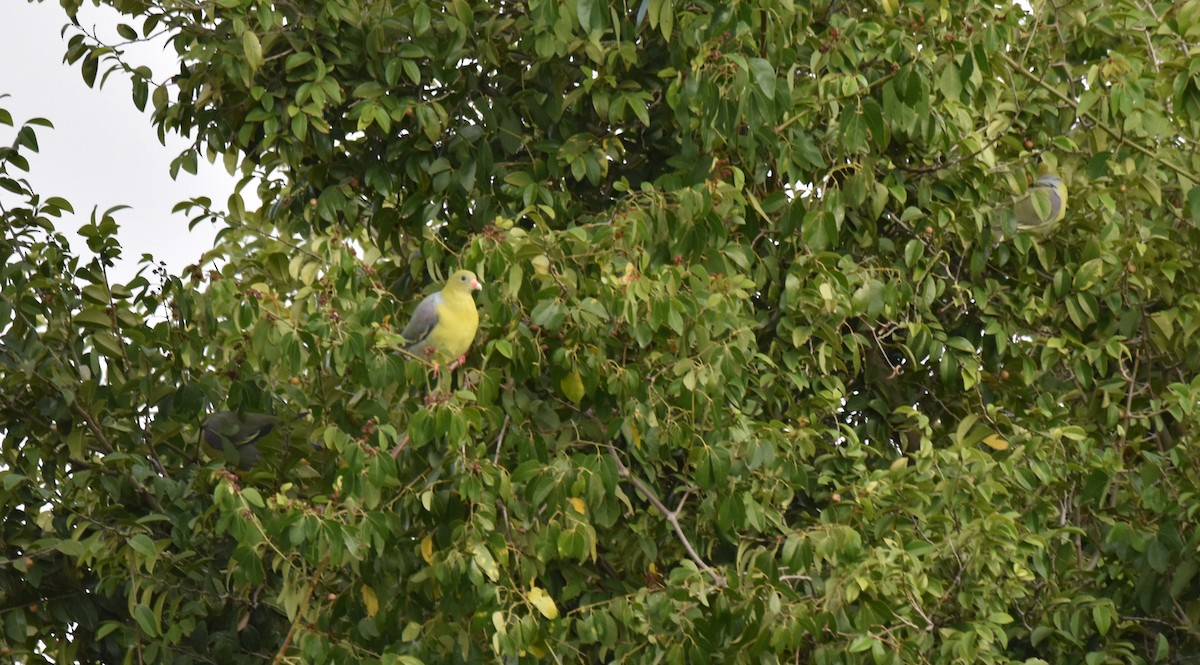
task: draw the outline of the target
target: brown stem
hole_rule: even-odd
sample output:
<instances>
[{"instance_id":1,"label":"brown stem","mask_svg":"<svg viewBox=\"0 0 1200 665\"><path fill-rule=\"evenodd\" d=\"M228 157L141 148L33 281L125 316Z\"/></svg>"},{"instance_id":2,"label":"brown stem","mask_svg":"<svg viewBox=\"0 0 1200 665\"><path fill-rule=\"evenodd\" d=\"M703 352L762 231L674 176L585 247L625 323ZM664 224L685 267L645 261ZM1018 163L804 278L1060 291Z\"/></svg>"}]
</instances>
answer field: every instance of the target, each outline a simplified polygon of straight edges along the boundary
<instances>
[{"instance_id":1,"label":"brown stem","mask_svg":"<svg viewBox=\"0 0 1200 665\"><path fill-rule=\"evenodd\" d=\"M71 409L84 423L92 434L101 445L103 452L112 453L115 449L104 434L103 430L96 424L90 414L79 405L77 401L72 400L70 405ZM126 477L132 485L155 510L165 514L165 510L148 488L130 473L126 473Z\"/></svg>"},{"instance_id":2,"label":"brown stem","mask_svg":"<svg viewBox=\"0 0 1200 665\"><path fill-rule=\"evenodd\" d=\"M284 641L272 662L272 665L279 665L290 645L301 619L304 615L307 609L313 593L329 561L329 556L327 553L322 560L316 572L310 581L307 589L296 612Z\"/></svg>"},{"instance_id":3,"label":"brown stem","mask_svg":"<svg viewBox=\"0 0 1200 665\"><path fill-rule=\"evenodd\" d=\"M684 547L689 557L698 567L709 575L717 588L724 588L727 584L727 580L701 559L682 529L678 519L678 513L667 508L648 486L635 476L631 472L624 464L612 444L606 444L609 454L617 464L619 475L629 480L635 487L664 517L672 527L678 539Z\"/></svg>"},{"instance_id":4,"label":"brown stem","mask_svg":"<svg viewBox=\"0 0 1200 665\"><path fill-rule=\"evenodd\" d=\"M409 442L410 438L406 432L401 439L393 449L391 452L391 456L394 458L398 457L401 451L406 447Z\"/></svg>"},{"instance_id":5,"label":"brown stem","mask_svg":"<svg viewBox=\"0 0 1200 665\"><path fill-rule=\"evenodd\" d=\"M996 54L1003 60L1007 62L1013 70L1028 78L1051 94L1072 107L1080 117L1086 118L1118 142L1127 145L1168 169L1189 182L1196 183L1196 177L1182 168L1164 160L1151 150L1132 140L1125 137L1120 133L1106 125L1090 113L1079 113L1077 102L1043 81L1031 72L1016 62L1006 53L1001 51Z\"/></svg>"}]
</instances>

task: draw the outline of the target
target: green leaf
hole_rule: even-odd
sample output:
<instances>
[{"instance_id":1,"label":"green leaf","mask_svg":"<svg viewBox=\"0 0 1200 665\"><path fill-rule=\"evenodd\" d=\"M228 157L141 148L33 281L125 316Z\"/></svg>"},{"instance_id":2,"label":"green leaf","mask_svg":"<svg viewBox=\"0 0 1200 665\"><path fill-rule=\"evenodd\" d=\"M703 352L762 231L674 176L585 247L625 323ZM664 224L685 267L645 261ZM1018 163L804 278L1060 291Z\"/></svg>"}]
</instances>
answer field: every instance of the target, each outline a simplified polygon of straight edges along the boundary
<instances>
[{"instance_id":1,"label":"green leaf","mask_svg":"<svg viewBox=\"0 0 1200 665\"><path fill-rule=\"evenodd\" d=\"M1076 291L1085 291L1091 289L1102 277L1104 269L1104 260L1097 258L1088 261L1081 265L1074 275L1073 286Z\"/></svg>"},{"instance_id":2,"label":"green leaf","mask_svg":"<svg viewBox=\"0 0 1200 665\"><path fill-rule=\"evenodd\" d=\"M563 393L572 403L579 404L585 395L585 388L580 374L578 370L574 370L562 378L560 385Z\"/></svg>"},{"instance_id":3,"label":"green leaf","mask_svg":"<svg viewBox=\"0 0 1200 665\"><path fill-rule=\"evenodd\" d=\"M256 489L252 487L247 487L242 489L241 496L251 505L258 508L264 508L266 505L262 497Z\"/></svg>"},{"instance_id":4,"label":"green leaf","mask_svg":"<svg viewBox=\"0 0 1200 665\"><path fill-rule=\"evenodd\" d=\"M494 347L498 353L506 358L511 359L513 358L513 349L511 343L507 340L502 339L494 341Z\"/></svg>"},{"instance_id":5,"label":"green leaf","mask_svg":"<svg viewBox=\"0 0 1200 665\"><path fill-rule=\"evenodd\" d=\"M75 319L77 322L85 326L98 328L111 329L114 327L111 317L102 310L98 308L89 307L82 310L76 314Z\"/></svg>"},{"instance_id":6,"label":"green leaf","mask_svg":"<svg viewBox=\"0 0 1200 665\"><path fill-rule=\"evenodd\" d=\"M150 637L157 637L160 633L158 626L158 618L152 610L147 606L143 604L138 604L134 607L133 616L139 627L144 634Z\"/></svg>"},{"instance_id":7,"label":"green leaf","mask_svg":"<svg viewBox=\"0 0 1200 665\"><path fill-rule=\"evenodd\" d=\"M24 483L28 482L28 478L26 476L5 470L6 471L0 471L0 476L3 480L3 487L6 492L12 492L15 488Z\"/></svg>"},{"instance_id":8,"label":"green leaf","mask_svg":"<svg viewBox=\"0 0 1200 665\"><path fill-rule=\"evenodd\" d=\"M413 18L413 31L415 36L422 36L430 29L431 23L431 12L428 6L423 3L418 3L414 9Z\"/></svg>"},{"instance_id":9,"label":"green leaf","mask_svg":"<svg viewBox=\"0 0 1200 665\"><path fill-rule=\"evenodd\" d=\"M119 359L123 356L124 350L119 340L112 333L106 332L97 332L91 336L91 340L98 351L109 358Z\"/></svg>"},{"instance_id":10,"label":"green leaf","mask_svg":"<svg viewBox=\"0 0 1200 665\"><path fill-rule=\"evenodd\" d=\"M1092 607L1092 616L1099 634L1103 636L1107 634L1111 625L1112 619L1110 608L1103 604L1097 604Z\"/></svg>"},{"instance_id":11,"label":"green leaf","mask_svg":"<svg viewBox=\"0 0 1200 665\"><path fill-rule=\"evenodd\" d=\"M938 82L941 93L949 100L958 100L962 94L962 87L961 76L959 68L952 63L947 63L943 69Z\"/></svg>"},{"instance_id":12,"label":"green leaf","mask_svg":"<svg viewBox=\"0 0 1200 665\"><path fill-rule=\"evenodd\" d=\"M755 83L763 94L767 99L774 100L775 96L776 82L776 77L774 69L769 61L761 58L752 58L748 60L748 65L753 77Z\"/></svg>"},{"instance_id":13,"label":"green leaf","mask_svg":"<svg viewBox=\"0 0 1200 665\"><path fill-rule=\"evenodd\" d=\"M1187 197L1188 213L1193 225L1200 226L1200 186L1192 186L1187 193Z\"/></svg>"},{"instance_id":14,"label":"green leaf","mask_svg":"<svg viewBox=\"0 0 1200 665\"><path fill-rule=\"evenodd\" d=\"M869 635L860 635L853 638L848 649L850 653L860 653L872 649L878 641L875 638Z\"/></svg>"},{"instance_id":15,"label":"green leaf","mask_svg":"<svg viewBox=\"0 0 1200 665\"><path fill-rule=\"evenodd\" d=\"M256 70L262 66L263 62L262 48L258 37L253 31L245 31L242 35L242 43L244 56L246 61L250 66L252 71Z\"/></svg>"},{"instance_id":16,"label":"green leaf","mask_svg":"<svg viewBox=\"0 0 1200 665\"><path fill-rule=\"evenodd\" d=\"M1183 561L1175 568L1170 585L1170 593L1173 598L1179 597L1189 585L1191 581L1195 576L1200 566L1196 560L1190 558Z\"/></svg>"},{"instance_id":17,"label":"green leaf","mask_svg":"<svg viewBox=\"0 0 1200 665\"><path fill-rule=\"evenodd\" d=\"M149 537L144 534L138 534L129 539L128 543L132 549L146 557L152 559L156 557L158 553L153 541Z\"/></svg>"}]
</instances>

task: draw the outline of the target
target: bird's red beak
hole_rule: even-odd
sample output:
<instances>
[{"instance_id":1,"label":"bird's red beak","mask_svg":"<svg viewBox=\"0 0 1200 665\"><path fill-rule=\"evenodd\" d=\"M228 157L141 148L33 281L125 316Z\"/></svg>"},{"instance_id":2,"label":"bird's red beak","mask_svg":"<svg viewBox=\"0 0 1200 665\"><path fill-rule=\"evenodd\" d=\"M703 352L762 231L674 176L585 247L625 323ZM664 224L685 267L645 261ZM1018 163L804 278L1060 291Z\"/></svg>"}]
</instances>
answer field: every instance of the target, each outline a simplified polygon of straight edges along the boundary
<instances>
[{"instance_id":1,"label":"bird's red beak","mask_svg":"<svg viewBox=\"0 0 1200 665\"><path fill-rule=\"evenodd\" d=\"M482 283L477 279L473 279L470 284L471 288L474 290L482 290Z\"/></svg>"}]
</instances>

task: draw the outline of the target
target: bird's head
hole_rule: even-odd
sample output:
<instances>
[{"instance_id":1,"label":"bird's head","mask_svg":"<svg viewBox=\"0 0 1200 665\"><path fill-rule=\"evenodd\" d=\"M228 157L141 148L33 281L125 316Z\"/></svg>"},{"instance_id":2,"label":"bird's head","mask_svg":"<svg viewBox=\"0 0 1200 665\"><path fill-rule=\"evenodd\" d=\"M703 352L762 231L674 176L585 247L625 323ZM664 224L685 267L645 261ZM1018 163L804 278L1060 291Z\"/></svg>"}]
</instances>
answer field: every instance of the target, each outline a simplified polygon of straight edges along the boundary
<instances>
[{"instance_id":1,"label":"bird's head","mask_svg":"<svg viewBox=\"0 0 1200 665\"><path fill-rule=\"evenodd\" d=\"M472 290L481 290L482 284L475 274L468 270L459 270L452 274L446 284L446 288L459 291L468 292Z\"/></svg>"}]
</instances>

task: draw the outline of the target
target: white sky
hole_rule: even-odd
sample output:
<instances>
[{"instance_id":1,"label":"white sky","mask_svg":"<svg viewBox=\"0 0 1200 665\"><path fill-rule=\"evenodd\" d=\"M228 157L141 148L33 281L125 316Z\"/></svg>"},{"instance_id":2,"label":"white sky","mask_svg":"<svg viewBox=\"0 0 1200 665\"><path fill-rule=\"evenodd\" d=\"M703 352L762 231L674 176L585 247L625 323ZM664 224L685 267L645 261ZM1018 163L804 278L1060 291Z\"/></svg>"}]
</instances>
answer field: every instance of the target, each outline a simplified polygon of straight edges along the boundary
<instances>
[{"instance_id":1,"label":"white sky","mask_svg":"<svg viewBox=\"0 0 1200 665\"><path fill-rule=\"evenodd\" d=\"M74 219L64 217L59 228L69 232L73 249L90 259L85 243L73 233L80 224L87 223L94 205L104 210L121 203L133 207L114 214L120 228L118 238L124 250L123 259L110 276L118 282L132 277L144 252L166 262L170 272L178 274L211 246L216 227L206 221L189 234L186 216L169 212L176 203L197 196L209 196L220 210L235 183L222 166L201 161L197 177L181 171L176 182L170 179L169 164L187 142L169 135L167 147L160 144L148 113L139 113L133 104L128 79L115 72L101 90L90 89L83 81L78 62L71 66L64 63L65 41L59 34L68 20L56 0L30 4L22 0L2 0L0 8L0 94L9 94L0 104L12 113L15 127L0 126L0 145L10 145L20 124L31 117L43 117L54 123L54 129L36 127L40 153L27 153L31 172L9 174L26 178L41 197L60 196L70 201L76 212ZM135 51L134 61L152 67L156 80L163 80L178 67L160 40ZM114 35L116 11L86 4L80 14L81 24Z\"/></svg>"}]
</instances>

